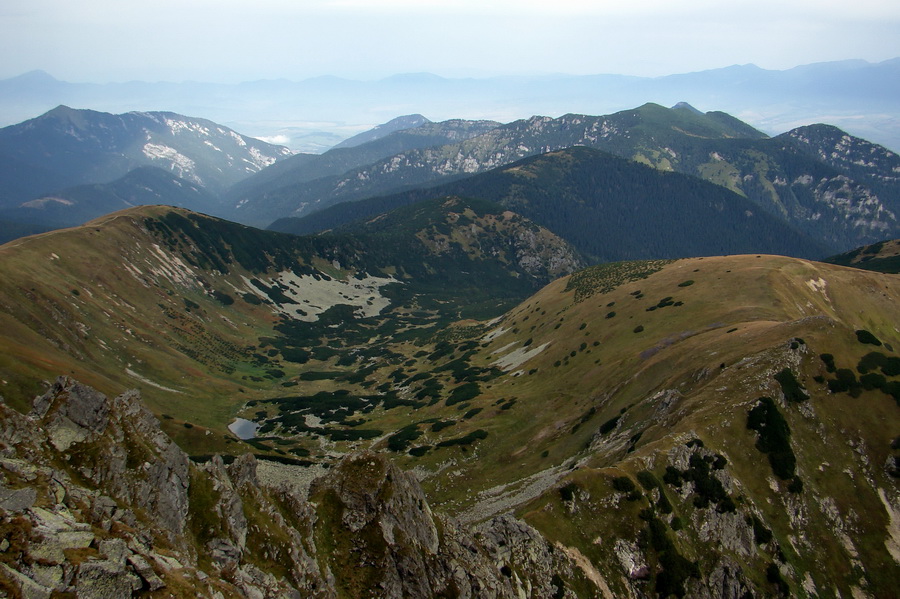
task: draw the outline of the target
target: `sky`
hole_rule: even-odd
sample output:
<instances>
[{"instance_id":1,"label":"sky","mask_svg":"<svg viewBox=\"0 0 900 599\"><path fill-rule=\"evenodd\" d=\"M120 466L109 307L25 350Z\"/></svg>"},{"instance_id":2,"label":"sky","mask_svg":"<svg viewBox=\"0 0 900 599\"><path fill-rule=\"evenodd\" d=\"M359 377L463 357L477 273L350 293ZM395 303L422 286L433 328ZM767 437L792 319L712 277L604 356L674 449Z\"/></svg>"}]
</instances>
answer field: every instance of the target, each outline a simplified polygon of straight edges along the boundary
<instances>
[{"instance_id":1,"label":"sky","mask_svg":"<svg viewBox=\"0 0 900 599\"><path fill-rule=\"evenodd\" d=\"M429 72L448 77L552 73L657 76L752 63L767 69L784 69L808 63L858 58L876 62L900 56L900 2L893 0L551 0L92 0L2 0L0 8L0 80L38 69L69 82L170 81L238 82L282 78L296 80L325 75L369 80L400 73Z\"/></svg>"}]
</instances>

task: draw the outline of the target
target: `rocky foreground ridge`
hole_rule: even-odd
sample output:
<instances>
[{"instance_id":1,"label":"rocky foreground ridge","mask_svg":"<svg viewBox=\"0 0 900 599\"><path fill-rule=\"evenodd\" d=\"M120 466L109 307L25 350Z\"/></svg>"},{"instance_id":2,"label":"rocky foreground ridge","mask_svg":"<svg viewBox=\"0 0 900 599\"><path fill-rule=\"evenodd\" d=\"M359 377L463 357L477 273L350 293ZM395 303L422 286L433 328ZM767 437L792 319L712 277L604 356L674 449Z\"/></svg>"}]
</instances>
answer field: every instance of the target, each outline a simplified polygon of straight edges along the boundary
<instances>
[{"instance_id":1,"label":"rocky foreground ridge","mask_svg":"<svg viewBox=\"0 0 900 599\"><path fill-rule=\"evenodd\" d=\"M0 403L0 589L6 596L31 598L73 596L81 598L160 597L479 597L564 596L562 577L571 578L576 565L564 552L556 551L532 527L506 516L470 530L431 512L416 479L372 452L349 457L313 483L307 498L293 487L267 488L257 478L255 457L246 454L227 465L218 455L205 464L194 464L164 433L135 390L110 399L94 389L62 376L25 416Z\"/></svg>"},{"instance_id":2,"label":"rocky foreground ridge","mask_svg":"<svg viewBox=\"0 0 900 599\"><path fill-rule=\"evenodd\" d=\"M598 539L609 553L599 564L575 548L553 541L510 513L470 526L432 511L416 478L373 451L349 455L306 488L294 485L266 486L257 474L257 459L249 455L226 460L216 455L204 463L195 463L164 433L135 390L112 399L68 377L60 377L25 416L0 401L0 597L50 598L193 597L299 598L304 597L516 598L613 597L647 595L646 580L661 563L656 585L684 570L671 591L677 596L742 598L766 596L774 587L793 595L774 565L769 568L769 585L758 585L752 559L762 546L779 549L780 543L756 517L744 517L727 495L716 496L717 507L698 511L689 522L706 544L721 551L714 565L700 569L672 545L661 521L646 508L650 539L631 541L629 535ZM667 471L694 482L681 488L687 495L703 486L728 490L738 484L720 464L725 458L692 441L669 450ZM594 501L583 481L557 489L572 517L625 521L633 507ZM659 505L668 504L660 487L649 497ZM896 531L886 543L897 560ZM809 582L802 595L820 596ZM839 526L834 533L852 545ZM853 596L872 596L857 587ZM640 497L633 484L625 492Z\"/></svg>"}]
</instances>

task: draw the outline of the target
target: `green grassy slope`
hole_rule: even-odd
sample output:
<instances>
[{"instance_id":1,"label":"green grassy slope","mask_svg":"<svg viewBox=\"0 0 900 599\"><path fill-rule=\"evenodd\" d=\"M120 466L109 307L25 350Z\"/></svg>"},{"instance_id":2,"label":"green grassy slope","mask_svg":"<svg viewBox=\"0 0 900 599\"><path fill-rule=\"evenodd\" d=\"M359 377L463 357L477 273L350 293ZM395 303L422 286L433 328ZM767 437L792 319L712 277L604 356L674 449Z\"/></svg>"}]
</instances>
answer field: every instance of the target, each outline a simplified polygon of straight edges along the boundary
<instances>
[{"instance_id":1,"label":"green grassy slope","mask_svg":"<svg viewBox=\"0 0 900 599\"><path fill-rule=\"evenodd\" d=\"M0 248L3 353L0 362L3 396L22 409L42 378L67 372L109 393L137 385L175 439L192 454L256 452L285 462L333 464L346 452L370 448L417 472L432 506L470 523L513 510L564 551L585 556L587 579L602 578L615 595L694 595L700 580L721 580L743 592L889 596L896 585L900 387L899 278L891 275L766 254L602 264L556 280L507 310L495 304L491 319L458 319L501 292L504 281L487 275L506 271L509 285L530 275L515 244L541 232L516 217L451 198L398 215L413 237L377 237L395 227L375 221L366 236L295 238L250 229L172 209L148 208L120 213L78 229L28 238ZM260 423L259 437L247 446L223 430L236 413ZM362 289L364 275L404 282ZM322 290L344 281L328 305Z\"/></svg>"}]
</instances>

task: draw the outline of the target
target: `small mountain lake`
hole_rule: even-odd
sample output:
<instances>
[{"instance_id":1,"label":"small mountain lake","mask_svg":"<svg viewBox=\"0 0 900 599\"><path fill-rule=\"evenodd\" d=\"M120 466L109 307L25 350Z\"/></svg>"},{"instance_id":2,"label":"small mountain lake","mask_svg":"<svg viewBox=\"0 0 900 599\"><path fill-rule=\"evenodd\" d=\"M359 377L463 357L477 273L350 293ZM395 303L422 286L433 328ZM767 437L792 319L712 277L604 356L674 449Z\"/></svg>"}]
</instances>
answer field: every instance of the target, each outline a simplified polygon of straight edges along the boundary
<instances>
[{"instance_id":1,"label":"small mountain lake","mask_svg":"<svg viewBox=\"0 0 900 599\"><path fill-rule=\"evenodd\" d=\"M256 436L257 424L248 420L240 418L236 418L228 427L229 430L239 438L243 440L252 439Z\"/></svg>"}]
</instances>

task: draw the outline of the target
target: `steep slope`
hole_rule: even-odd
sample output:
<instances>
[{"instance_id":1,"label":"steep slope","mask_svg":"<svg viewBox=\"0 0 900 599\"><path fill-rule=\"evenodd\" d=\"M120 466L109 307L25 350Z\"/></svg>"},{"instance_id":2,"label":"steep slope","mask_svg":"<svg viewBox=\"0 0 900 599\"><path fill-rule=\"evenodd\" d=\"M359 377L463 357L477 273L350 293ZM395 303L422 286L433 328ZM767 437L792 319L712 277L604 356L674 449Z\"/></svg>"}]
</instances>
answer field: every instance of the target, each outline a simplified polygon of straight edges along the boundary
<instances>
[{"instance_id":1,"label":"steep slope","mask_svg":"<svg viewBox=\"0 0 900 599\"><path fill-rule=\"evenodd\" d=\"M137 167L118 180L105 184L91 184L63 189L49 196L40 197L23 203L19 207L0 210L0 217L19 224L19 228L38 225L43 227L42 231L81 224L89 220L133 206L166 204L208 213L216 212L219 205L217 198L198 184L187 181L157 167ZM22 236L16 229L3 230L0 234L0 244Z\"/></svg>"},{"instance_id":2,"label":"steep slope","mask_svg":"<svg viewBox=\"0 0 900 599\"><path fill-rule=\"evenodd\" d=\"M420 114L413 114L398 117L347 139L334 146L334 149L353 147L361 145L381 138L395 132L415 128L425 124L431 123L431 121Z\"/></svg>"},{"instance_id":3,"label":"steep slope","mask_svg":"<svg viewBox=\"0 0 900 599\"><path fill-rule=\"evenodd\" d=\"M195 464L166 436L134 390L111 399L72 379L61 377L24 417L0 403L0 448L5 452L0 467L0 529L4 534L4 547L0 555L0 591L11 596L38 597L65 595L84 597L257 597L262 598L407 597L424 599L443 596L515 598L528 593L544 597L562 591L564 580L581 581L573 560L558 552L532 528L512 518L500 519L473 531L432 512L414 476L401 471L377 454L364 454L345 460L313 483L311 494L293 485L274 486L264 481L272 468L248 455L226 462L219 457ZM511 565L522 571L511 577Z\"/></svg>"},{"instance_id":4,"label":"steep slope","mask_svg":"<svg viewBox=\"0 0 900 599\"><path fill-rule=\"evenodd\" d=\"M557 119L537 116L496 127L480 135L454 143L404 151L342 174L270 191L263 196L248 196L240 207L241 219L272 220L279 217L304 215L338 202L374 196L399 189L426 185L446 177L460 177L492 169L529 156L579 145L595 147L631 158L643 148L657 157L671 145L681 152L679 142L693 144L695 139L713 137L718 139L749 136L755 139L765 135L726 115L705 116L686 109L670 110L648 103L637 109L602 117L578 115L566 115Z\"/></svg>"},{"instance_id":5,"label":"steep slope","mask_svg":"<svg viewBox=\"0 0 900 599\"><path fill-rule=\"evenodd\" d=\"M489 170L529 156L576 146L589 146L662 169L699 177L743 195L760 208L837 248L848 248L883 238L899 228L897 216L900 211L900 188L894 168L900 168L900 157L890 151L840 132L840 147L828 143L828 136L804 137L802 131L770 139L737 119L718 112L702 114L684 105L670 110L652 104L602 117L566 115L557 119L538 117L505 125L461 143L399 154L349 172L271 191L263 198L249 198L241 208L245 216L271 217L302 216L342 201L351 201L429 185ZM854 164L867 155L866 167Z\"/></svg>"},{"instance_id":6,"label":"steep slope","mask_svg":"<svg viewBox=\"0 0 900 599\"><path fill-rule=\"evenodd\" d=\"M329 180L344 173L404 152L453 143L481 135L500 125L491 121L473 121L456 119L438 123L426 122L414 127L400 129L385 135L376 136L363 143L337 147L319 155L297 155L276 164L233 186L226 195L226 200L234 209L230 216L248 224L265 226L275 218L270 216L279 209L268 206L273 202L277 202L282 188L300 186L321 179Z\"/></svg>"},{"instance_id":7,"label":"steep slope","mask_svg":"<svg viewBox=\"0 0 900 599\"><path fill-rule=\"evenodd\" d=\"M525 159L508 166L436 187L338 205L300 219L282 219L272 224L271 229L294 234L306 234L338 227L352 220L370 218L384 211L445 195L484 198L523 215L562 236L593 262L758 252L814 257L826 256L833 247L816 241L759 208L745 197L704 181L677 173L664 172L590 148L576 147Z\"/></svg>"},{"instance_id":8,"label":"steep slope","mask_svg":"<svg viewBox=\"0 0 900 599\"><path fill-rule=\"evenodd\" d=\"M19 240L0 247L0 316L7 335L0 361L6 399L19 407L36 393L39 382L57 371L67 372L112 395L138 383L155 411L179 411L179 419L225 428L237 405L258 394L271 394L287 378L333 362L351 342L366 348L365 354L377 358L391 339L427 335L463 315L497 315L555 277L572 271L582 264L566 244L523 218L494 207L449 200L434 205L428 217L414 226L382 238L379 234L301 238L258 230L173 208L147 207L123 211L78 228Z\"/></svg>"},{"instance_id":9,"label":"steep slope","mask_svg":"<svg viewBox=\"0 0 900 599\"><path fill-rule=\"evenodd\" d=\"M135 112L117 115L60 106L39 117L0 129L0 154L35 168L53 172L54 180L31 178L14 190L4 189L3 206L7 207L68 186L92 183L105 183L118 179L137 166L157 166L214 192L218 192L290 154L287 149L244 136L211 121L164 112Z\"/></svg>"},{"instance_id":10,"label":"steep slope","mask_svg":"<svg viewBox=\"0 0 900 599\"><path fill-rule=\"evenodd\" d=\"M870 245L861 247L846 253L827 258L824 262L879 272L895 274L900 273L900 240L886 240Z\"/></svg>"},{"instance_id":11,"label":"steep slope","mask_svg":"<svg viewBox=\"0 0 900 599\"><path fill-rule=\"evenodd\" d=\"M497 321L456 328L389 375L391 386L414 404L385 411L348 407L341 417L362 427L398 431L376 446L398 453L399 464L419 472L432 505L473 523L513 510L559 547L583 559L599 594L608 586L610 595L766 596L836 589L842 594L889 595L897 582L896 517L900 493L897 482L898 338L894 327L900 283L895 277L785 258L752 255L594 267L552 284ZM317 434L292 424L303 414L322 414L301 395L291 402L256 403L250 410L265 408L264 434ZM374 371L369 380L385 380Z\"/></svg>"}]
</instances>

